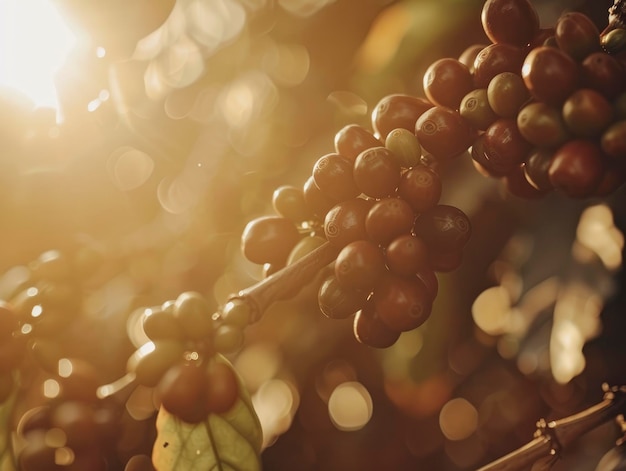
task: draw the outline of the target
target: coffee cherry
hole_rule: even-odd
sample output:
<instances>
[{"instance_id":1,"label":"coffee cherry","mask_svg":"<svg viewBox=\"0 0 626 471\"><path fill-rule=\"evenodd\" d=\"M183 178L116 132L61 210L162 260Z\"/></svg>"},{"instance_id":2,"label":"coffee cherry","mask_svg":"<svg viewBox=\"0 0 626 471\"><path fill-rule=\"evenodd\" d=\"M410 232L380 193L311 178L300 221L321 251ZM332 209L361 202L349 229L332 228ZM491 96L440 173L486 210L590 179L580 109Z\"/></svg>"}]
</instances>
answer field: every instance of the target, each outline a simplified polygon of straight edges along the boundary
<instances>
[{"instance_id":1,"label":"coffee cherry","mask_svg":"<svg viewBox=\"0 0 626 471\"><path fill-rule=\"evenodd\" d=\"M485 132L483 139L483 149L486 160L484 162L480 162L487 171L496 176L503 176L507 174L522 163L531 148L530 143L524 139L517 127L516 121L513 119L501 118L490 125Z\"/></svg>"},{"instance_id":2,"label":"coffee cherry","mask_svg":"<svg viewBox=\"0 0 626 471\"><path fill-rule=\"evenodd\" d=\"M626 68L623 63L611 55L601 52L595 52L586 56L582 62L582 69L581 73L583 86L593 89L604 95L607 99L612 100L616 99L626 88Z\"/></svg>"},{"instance_id":3,"label":"coffee cherry","mask_svg":"<svg viewBox=\"0 0 626 471\"><path fill-rule=\"evenodd\" d=\"M551 191L549 190L540 190L533 185L526 177L523 164L517 167L506 175L503 180L505 187L510 194L520 198L529 200L534 199L538 199L543 197Z\"/></svg>"},{"instance_id":4,"label":"coffee cherry","mask_svg":"<svg viewBox=\"0 0 626 471\"><path fill-rule=\"evenodd\" d=\"M385 198L375 203L366 216L365 225L368 238L372 241L382 246L386 246L390 242L396 237L400 235L411 231L416 216L411 207L404 199L396 198Z\"/></svg>"},{"instance_id":5,"label":"coffee cherry","mask_svg":"<svg viewBox=\"0 0 626 471\"><path fill-rule=\"evenodd\" d=\"M438 203L442 192L442 185L440 177L434 172L424 165L418 165L403 173L399 182L397 191L398 195L410 205L415 213L420 213L432 208Z\"/></svg>"},{"instance_id":6,"label":"coffee cherry","mask_svg":"<svg viewBox=\"0 0 626 471\"><path fill-rule=\"evenodd\" d=\"M542 102L534 102L525 106L519 111L516 121L518 129L523 138L533 145L539 148L555 148L566 142L569 137L569 133L564 123L560 109Z\"/></svg>"},{"instance_id":7,"label":"coffee cherry","mask_svg":"<svg viewBox=\"0 0 626 471\"><path fill-rule=\"evenodd\" d=\"M321 311L326 317L333 319L345 319L353 315L363 307L368 295L366 292L348 288L341 284L334 275L326 278L319 288L318 295L318 304Z\"/></svg>"},{"instance_id":8,"label":"coffee cherry","mask_svg":"<svg viewBox=\"0 0 626 471\"><path fill-rule=\"evenodd\" d=\"M470 91L461 101L459 113L473 128L480 130L484 130L499 117L498 116L489 104L487 88L480 88Z\"/></svg>"},{"instance_id":9,"label":"coffee cherry","mask_svg":"<svg viewBox=\"0 0 626 471\"><path fill-rule=\"evenodd\" d=\"M560 190L568 196L574 198L584 198L592 195L603 177L605 166L601 150L598 145L590 141L581 139L576 139L568 142L557 149L551 161L549 172L550 180L556 189Z\"/></svg>"},{"instance_id":10,"label":"coffee cherry","mask_svg":"<svg viewBox=\"0 0 626 471\"><path fill-rule=\"evenodd\" d=\"M145 310L142 317L142 326L145 334L152 340L183 340L185 337L185 333L180 322L176 319L172 309L164 310L160 307L154 307Z\"/></svg>"},{"instance_id":11,"label":"coffee cherry","mask_svg":"<svg viewBox=\"0 0 626 471\"><path fill-rule=\"evenodd\" d=\"M208 380L206 372L203 366L195 363L178 363L169 368L158 383L157 394L163 407L169 412L185 422L190 423L198 423L204 421L209 413L207 400Z\"/></svg>"},{"instance_id":12,"label":"coffee cherry","mask_svg":"<svg viewBox=\"0 0 626 471\"><path fill-rule=\"evenodd\" d=\"M387 247L385 253L386 263L390 271L400 276L414 276L419 272L428 268L429 262L428 247L424 241L415 235L409 234L404 234L395 238Z\"/></svg>"},{"instance_id":13,"label":"coffee cherry","mask_svg":"<svg viewBox=\"0 0 626 471\"><path fill-rule=\"evenodd\" d=\"M473 79L468 67L456 59L450 58L443 58L432 63L427 69L423 78L423 87L427 98L436 105L442 106L454 109L458 109L463 97L473 89Z\"/></svg>"},{"instance_id":14,"label":"coffee cherry","mask_svg":"<svg viewBox=\"0 0 626 471\"><path fill-rule=\"evenodd\" d=\"M610 157L617 160L617 161L624 162L626 158L626 120L621 120L614 123L603 132L600 143L603 152Z\"/></svg>"},{"instance_id":15,"label":"coffee cherry","mask_svg":"<svg viewBox=\"0 0 626 471\"><path fill-rule=\"evenodd\" d=\"M383 253L379 247L373 243L365 240L357 240L346 245L339 253L335 262L335 275L340 284L350 289L354 289L366 292L371 291L376 285L378 281L386 271L385 261Z\"/></svg>"},{"instance_id":16,"label":"coffee cherry","mask_svg":"<svg viewBox=\"0 0 626 471\"><path fill-rule=\"evenodd\" d=\"M204 296L197 292L182 292L176 299L173 310L174 317L179 322L186 337L191 340L205 340L213 333L213 322L212 318L213 310Z\"/></svg>"},{"instance_id":17,"label":"coffee cherry","mask_svg":"<svg viewBox=\"0 0 626 471\"><path fill-rule=\"evenodd\" d=\"M549 177L549 171L554 151L545 149L535 149L529 153L524 165L524 173L527 180L536 188L541 191L551 191L554 187Z\"/></svg>"},{"instance_id":18,"label":"coffee cherry","mask_svg":"<svg viewBox=\"0 0 626 471\"><path fill-rule=\"evenodd\" d=\"M172 365L178 361L182 360L184 349L180 342L169 340L157 340L159 341L149 342L143 345L132 354L127 363L127 371L134 372L138 383L150 387L155 387L163 375Z\"/></svg>"},{"instance_id":19,"label":"coffee cherry","mask_svg":"<svg viewBox=\"0 0 626 471\"><path fill-rule=\"evenodd\" d=\"M474 63L477 56L488 44L473 44L464 49L458 58L459 62L467 66L471 74L475 73L474 72Z\"/></svg>"},{"instance_id":20,"label":"coffee cherry","mask_svg":"<svg viewBox=\"0 0 626 471\"><path fill-rule=\"evenodd\" d=\"M336 204L326 215L324 222L324 229L325 235L329 242L335 246L342 247L353 241L367 238L365 226L365 219L373 203L361 198L355 198Z\"/></svg>"},{"instance_id":21,"label":"coffee cherry","mask_svg":"<svg viewBox=\"0 0 626 471\"><path fill-rule=\"evenodd\" d=\"M553 47L542 46L531 50L525 58L522 69L522 76L527 87L533 97L550 105L559 106L566 100L577 87L579 79L578 66L574 60L566 53Z\"/></svg>"},{"instance_id":22,"label":"coffee cherry","mask_svg":"<svg viewBox=\"0 0 626 471\"><path fill-rule=\"evenodd\" d=\"M521 47L503 43L497 43L486 46L477 56L474 63L474 84L476 88L487 88L491 80L497 75L503 72L508 72L520 74L524 63L525 53Z\"/></svg>"},{"instance_id":23,"label":"coffee cherry","mask_svg":"<svg viewBox=\"0 0 626 471\"><path fill-rule=\"evenodd\" d=\"M274 209L278 215L286 218L296 223L309 220L311 217L305 201L303 189L288 185L283 185L275 189L272 196L272 204Z\"/></svg>"},{"instance_id":24,"label":"coffee cherry","mask_svg":"<svg viewBox=\"0 0 626 471\"><path fill-rule=\"evenodd\" d=\"M356 197L360 192L354 181L352 172L353 166L353 162L347 158L335 153L331 153L320 157L316 162L313 168L312 175L318 188L332 199L336 201L341 201Z\"/></svg>"},{"instance_id":25,"label":"coffee cherry","mask_svg":"<svg viewBox=\"0 0 626 471\"><path fill-rule=\"evenodd\" d=\"M570 132L576 136L581 137L594 137L598 136L606 129L613 119L613 110L611 105L605 97L595 90L582 88L577 90L569 96L563 105L562 112L564 121Z\"/></svg>"},{"instance_id":26,"label":"coffee cherry","mask_svg":"<svg viewBox=\"0 0 626 471\"><path fill-rule=\"evenodd\" d=\"M423 239L429 247L436 251L445 253L460 249L466 244L469 239L471 232L471 224L469 219L463 211L453 206L447 205L438 205L430 210L419 215L415 222L414 231L415 235Z\"/></svg>"},{"instance_id":27,"label":"coffee cherry","mask_svg":"<svg viewBox=\"0 0 626 471\"><path fill-rule=\"evenodd\" d=\"M242 252L247 259L254 263L260 264L269 263L280 264L284 263L290 251L301 237L295 224L290 220L286 218L278 216L261 216L247 223L243 231L241 238L241 248Z\"/></svg>"},{"instance_id":28,"label":"coffee cherry","mask_svg":"<svg viewBox=\"0 0 626 471\"><path fill-rule=\"evenodd\" d=\"M457 113L452 109L439 106L435 106L422 114L416 123L415 132L418 139L424 149L429 152L437 159L446 160L460 155L468 149L474 139L475 133L466 121Z\"/></svg>"},{"instance_id":29,"label":"coffee cherry","mask_svg":"<svg viewBox=\"0 0 626 471\"><path fill-rule=\"evenodd\" d=\"M502 72L494 77L490 82L487 89L488 102L491 108L497 114L502 117L509 118L514 118L523 104L528 101L529 97L528 91L521 76L511 72Z\"/></svg>"},{"instance_id":30,"label":"coffee cherry","mask_svg":"<svg viewBox=\"0 0 626 471\"><path fill-rule=\"evenodd\" d=\"M206 405L210 413L221 414L228 412L235 404L239 396L239 385L237 377L233 369L229 364L219 361L211 361L208 365L206 371L208 386L206 398Z\"/></svg>"},{"instance_id":31,"label":"coffee cherry","mask_svg":"<svg viewBox=\"0 0 626 471\"><path fill-rule=\"evenodd\" d=\"M356 124L345 125L335 136L334 143L336 152L353 162L360 153L369 148L374 147L378 147L383 144L377 139L366 129Z\"/></svg>"},{"instance_id":32,"label":"coffee cherry","mask_svg":"<svg viewBox=\"0 0 626 471\"><path fill-rule=\"evenodd\" d=\"M323 219L329 209L333 207L337 202L318 188L312 175L306 180L303 186L303 195L307 208L307 212Z\"/></svg>"},{"instance_id":33,"label":"coffee cherry","mask_svg":"<svg viewBox=\"0 0 626 471\"><path fill-rule=\"evenodd\" d=\"M373 292L372 299L376 311L383 322L393 330L398 331L406 331L414 329L420 326L429 318L432 307L432 299L429 292L423 283L416 277L404 277L388 274L381 281Z\"/></svg>"},{"instance_id":34,"label":"coffee cherry","mask_svg":"<svg viewBox=\"0 0 626 471\"><path fill-rule=\"evenodd\" d=\"M481 14L481 21L485 33L492 42L497 43L507 43L519 46L525 46L535 37L539 30L539 17L531 2L527 0L487 0L483 6Z\"/></svg>"},{"instance_id":35,"label":"coffee cherry","mask_svg":"<svg viewBox=\"0 0 626 471\"><path fill-rule=\"evenodd\" d=\"M401 128L397 128L390 132L385 140L385 147L390 150L401 168L410 168L419 164L421 159L422 151L421 146L413 131L411 131Z\"/></svg>"},{"instance_id":36,"label":"coffee cherry","mask_svg":"<svg viewBox=\"0 0 626 471\"><path fill-rule=\"evenodd\" d=\"M417 120L425 111L434 105L426 99L419 97L401 94L394 94L386 96L379 101L372 112L372 126L376 134L384 141L388 134L393 130L399 128L406 129L413 132L415 128L415 124Z\"/></svg>"},{"instance_id":37,"label":"coffee cherry","mask_svg":"<svg viewBox=\"0 0 626 471\"><path fill-rule=\"evenodd\" d=\"M399 339L400 332L392 329L381 320L372 300L368 300L360 311L355 315L353 323L353 332L356 339L363 344L375 348L387 348L393 345Z\"/></svg>"},{"instance_id":38,"label":"coffee cherry","mask_svg":"<svg viewBox=\"0 0 626 471\"><path fill-rule=\"evenodd\" d=\"M555 29L555 37L558 47L572 57L575 61L581 61L591 53L600 51L601 47L600 42L600 34L598 29L590 18L581 12L572 11L562 15L557 21Z\"/></svg>"},{"instance_id":39,"label":"coffee cherry","mask_svg":"<svg viewBox=\"0 0 626 471\"><path fill-rule=\"evenodd\" d=\"M353 174L356 185L362 193L372 198L384 198L394 194L400 179L400 166L391 151L384 147L374 147L364 151L358 155L354 163Z\"/></svg>"},{"instance_id":40,"label":"coffee cherry","mask_svg":"<svg viewBox=\"0 0 626 471\"><path fill-rule=\"evenodd\" d=\"M213 348L220 353L225 354L237 352L242 347L244 340L244 333L241 327L234 325L224 324L216 327L213 337Z\"/></svg>"}]
</instances>

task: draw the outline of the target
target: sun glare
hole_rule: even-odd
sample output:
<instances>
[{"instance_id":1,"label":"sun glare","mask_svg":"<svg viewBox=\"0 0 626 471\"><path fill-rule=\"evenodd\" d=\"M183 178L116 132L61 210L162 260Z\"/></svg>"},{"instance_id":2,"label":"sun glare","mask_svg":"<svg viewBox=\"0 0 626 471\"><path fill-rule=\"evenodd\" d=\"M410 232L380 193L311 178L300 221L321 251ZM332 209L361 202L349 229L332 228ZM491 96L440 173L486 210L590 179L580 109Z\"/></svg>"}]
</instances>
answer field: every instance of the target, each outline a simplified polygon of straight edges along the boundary
<instances>
[{"instance_id":1,"label":"sun glare","mask_svg":"<svg viewBox=\"0 0 626 471\"><path fill-rule=\"evenodd\" d=\"M53 77L73 45L75 39L52 4L50 0L0 0L0 86L6 86L17 89L28 96L36 105L57 107L56 93L54 87Z\"/></svg>"}]
</instances>

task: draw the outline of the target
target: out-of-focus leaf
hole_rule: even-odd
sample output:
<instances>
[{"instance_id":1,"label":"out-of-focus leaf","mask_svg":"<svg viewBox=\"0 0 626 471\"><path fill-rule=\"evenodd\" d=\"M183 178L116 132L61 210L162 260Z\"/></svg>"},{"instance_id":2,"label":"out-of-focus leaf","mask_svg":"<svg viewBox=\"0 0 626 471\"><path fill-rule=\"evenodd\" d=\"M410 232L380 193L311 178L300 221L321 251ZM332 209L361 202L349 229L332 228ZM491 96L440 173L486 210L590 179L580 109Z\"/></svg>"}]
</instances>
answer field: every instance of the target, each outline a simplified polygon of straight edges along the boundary
<instances>
[{"instance_id":1,"label":"out-of-focus leaf","mask_svg":"<svg viewBox=\"0 0 626 471\"><path fill-rule=\"evenodd\" d=\"M14 391L13 393L4 403L0 404L0 471L16 471L12 449L12 443L11 436L12 430L9 423L12 413L13 407L16 397L16 392Z\"/></svg>"},{"instance_id":2,"label":"out-of-focus leaf","mask_svg":"<svg viewBox=\"0 0 626 471\"><path fill-rule=\"evenodd\" d=\"M260 454L262 439L262 429L245 387L240 383L240 393L237 401L231 410L224 414L211 414L204 423L190 424L182 421L161 407L157 417L156 426L158 434L153 449L152 459L157 471L256 471L261 469Z\"/></svg>"}]
</instances>

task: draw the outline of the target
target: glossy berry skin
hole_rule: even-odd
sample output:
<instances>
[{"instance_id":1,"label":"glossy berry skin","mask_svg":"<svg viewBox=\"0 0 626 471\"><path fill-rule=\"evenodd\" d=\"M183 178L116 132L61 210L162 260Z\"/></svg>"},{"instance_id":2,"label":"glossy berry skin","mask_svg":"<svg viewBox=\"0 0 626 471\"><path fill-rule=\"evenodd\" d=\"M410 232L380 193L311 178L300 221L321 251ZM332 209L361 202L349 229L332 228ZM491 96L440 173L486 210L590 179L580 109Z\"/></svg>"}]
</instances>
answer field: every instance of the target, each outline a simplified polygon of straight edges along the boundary
<instances>
[{"instance_id":1,"label":"glossy berry skin","mask_svg":"<svg viewBox=\"0 0 626 471\"><path fill-rule=\"evenodd\" d=\"M484 44L478 43L469 46L461 52L458 58L459 62L467 66L470 71L470 73L474 74L474 62L477 56L488 44Z\"/></svg>"},{"instance_id":2,"label":"glossy berry skin","mask_svg":"<svg viewBox=\"0 0 626 471\"><path fill-rule=\"evenodd\" d=\"M490 44L482 50L477 56L474 63L474 83L476 88L487 88L491 80L497 75L503 72L510 72L520 75L525 56L525 52L522 48L508 44L502 43Z\"/></svg>"},{"instance_id":3,"label":"glossy berry skin","mask_svg":"<svg viewBox=\"0 0 626 471\"><path fill-rule=\"evenodd\" d=\"M404 199L391 197L383 199L375 203L369 211L365 221L366 231L369 239L379 245L384 246L388 245L394 238L402 234L410 233L416 216L411 207Z\"/></svg>"},{"instance_id":4,"label":"glossy berry skin","mask_svg":"<svg viewBox=\"0 0 626 471\"><path fill-rule=\"evenodd\" d=\"M492 42L497 43L506 43L518 46L524 46L530 43L539 30L539 17L532 4L527 0L488 0L484 3L481 15L481 20L485 33Z\"/></svg>"},{"instance_id":5,"label":"glossy berry skin","mask_svg":"<svg viewBox=\"0 0 626 471\"><path fill-rule=\"evenodd\" d=\"M414 131L416 121L425 111L433 106L433 103L424 98L401 94L386 95L378 102L373 111L371 116L372 126L376 134L381 140L385 139L389 132L395 129L400 128L406 129L410 131Z\"/></svg>"},{"instance_id":6,"label":"glossy berry skin","mask_svg":"<svg viewBox=\"0 0 626 471\"><path fill-rule=\"evenodd\" d=\"M391 329L387 324L382 321L372 301L368 300L360 311L355 315L353 323L353 330L355 338L362 344L375 348L387 348L393 345L398 339L400 335L399 331Z\"/></svg>"},{"instance_id":7,"label":"glossy berry skin","mask_svg":"<svg viewBox=\"0 0 626 471\"><path fill-rule=\"evenodd\" d=\"M242 252L247 259L254 263L261 264L267 263L280 264L284 263L290 251L300 238L300 235L296 226L292 221L286 218L278 216L262 216L251 221L245 226L241 238L241 248Z\"/></svg>"},{"instance_id":8,"label":"glossy berry skin","mask_svg":"<svg viewBox=\"0 0 626 471\"><path fill-rule=\"evenodd\" d=\"M546 149L534 149L527 157L524 166L524 173L527 180L537 189L543 191L551 191L554 187L549 177L549 169L554 151Z\"/></svg>"},{"instance_id":9,"label":"glossy berry skin","mask_svg":"<svg viewBox=\"0 0 626 471\"><path fill-rule=\"evenodd\" d=\"M598 29L591 19L586 15L580 12L573 11L563 14L557 21L555 31L555 36L556 42L559 48L568 54L576 61L581 61L591 53L600 51L601 47L600 42L600 34Z\"/></svg>"},{"instance_id":10,"label":"glossy berry skin","mask_svg":"<svg viewBox=\"0 0 626 471\"><path fill-rule=\"evenodd\" d=\"M419 215L415 222L414 231L415 235L423 239L429 247L438 252L449 252L463 248L469 239L471 234L471 224L468 217L463 211L456 207L448 205L437 205L432 209Z\"/></svg>"},{"instance_id":11,"label":"glossy berry skin","mask_svg":"<svg viewBox=\"0 0 626 471\"><path fill-rule=\"evenodd\" d=\"M206 397L208 389L208 379L205 370L201 365L193 363L180 363L171 367L164 375L157 387L157 394L161 401L162 406L169 412L185 422L190 423L200 423L206 419L209 412Z\"/></svg>"},{"instance_id":12,"label":"glossy berry skin","mask_svg":"<svg viewBox=\"0 0 626 471\"><path fill-rule=\"evenodd\" d=\"M556 48L545 46L532 49L525 58L522 69L522 77L531 95L536 99L551 105L560 106L577 87L579 78L579 69L577 63L566 53Z\"/></svg>"},{"instance_id":13,"label":"glossy berry skin","mask_svg":"<svg viewBox=\"0 0 626 471\"><path fill-rule=\"evenodd\" d=\"M413 276L429 267L429 250L427 244L420 238L412 234L404 234L395 238L387 247L385 253L386 264L391 272L400 276Z\"/></svg>"},{"instance_id":14,"label":"glossy berry skin","mask_svg":"<svg viewBox=\"0 0 626 471\"><path fill-rule=\"evenodd\" d=\"M287 218L297 223L311 219L311 215L305 201L303 189L288 185L282 185L275 189L272 195L272 205L277 214Z\"/></svg>"},{"instance_id":15,"label":"glossy berry skin","mask_svg":"<svg viewBox=\"0 0 626 471\"><path fill-rule=\"evenodd\" d=\"M206 403L209 413L220 414L226 413L233 408L239 397L239 384L238 379L233 369L229 364L219 361L211 361L207 367L206 371L208 386L206 397Z\"/></svg>"},{"instance_id":16,"label":"glossy berry skin","mask_svg":"<svg viewBox=\"0 0 626 471\"><path fill-rule=\"evenodd\" d=\"M320 287L318 293L318 304L322 313L327 317L333 319L344 319L353 315L362 308L367 298L368 293L344 287L333 274L325 280Z\"/></svg>"},{"instance_id":17,"label":"glossy berry skin","mask_svg":"<svg viewBox=\"0 0 626 471\"><path fill-rule=\"evenodd\" d=\"M381 249L375 244L365 240L358 240L346 245L339 253L335 262L335 275L340 284L350 289L354 289L366 292L371 291L376 285L378 281L386 271L384 255Z\"/></svg>"},{"instance_id":18,"label":"glossy berry skin","mask_svg":"<svg viewBox=\"0 0 626 471\"><path fill-rule=\"evenodd\" d=\"M347 158L337 153L330 153L319 158L314 165L312 173L313 177L318 188L332 199L337 201L341 201L358 196L359 191L355 184L352 173L353 162Z\"/></svg>"},{"instance_id":19,"label":"glossy berry skin","mask_svg":"<svg viewBox=\"0 0 626 471\"><path fill-rule=\"evenodd\" d=\"M490 82L487 89L488 101L491 108L499 117L514 118L522 106L529 98L529 94L520 75L510 72L504 72L495 76Z\"/></svg>"},{"instance_id":20,"label":"glossy berry skin","mask_svg":"<svg viewBox=\"0 0 626 471\"><path fill-rule=\"evenodd\" d=\"M539 148L555 148L566 142L570 136L563 119L560 107L552 106L542 102L533 102L523 107L519 112L516 119L517 126L520 133L529 143Z\"/></svg>"},{"instance_id":21,"label":"glossy berry skin","mask_svg":"<svg viewBox=\"0 0 626 471\"><path fill-rule=\"evenodd\" d=\"M419 165L410 169L402 174L397 190L397 194L407 202L411 206L415 213L420 213L432 208L438 203L442 192L442 185L440 177L434 172L424 165Z\"/></svg>"},{"instance_id":22,"label":"glossy berry skin","mask_svg":"<svg viewBox=\"0 0 626 471\"><path fill-rule=\"evenodd\" d=\"M452 58L442 58L432 63L427 69L423 78L423 87L427 98L436 105L443 106L454 109L458 109L463 97L473 89L473 78L468 67L464 64L457 60Z\"/></svg>"},{"instance_id":23,"label":"glossy berry skin","mask_svg":"<svg viewBox=\"0 0 626 471\"><path fill-rule=\"evenodd\" d=\"M544 190L540 190L533 185L526 177L523 165L520 165L506 175L503 179L507 191L512 195L522 199L531 200L539 199L547 195L550 191L550 189Z\"/></svg>"},{"instance_id":24,"label":"glossy berry skin","mask_svg":"<svg viewBox=\"0 0 626 471\"><path fill-rule=\"evenodd\" d=\"M180 294L177 298L174 305L173 312L174 316L181 326L187 338L191 340L203 340L209 337L212 333L214 328L211 316L213 312L211 306L205 297L201 293L189 291Z\"/></svg>"},{"instance_id":25,"label":"glossy berry skin","mask_svg":"<svg viewBox=\"0 0 626 471\"><path fill-rule=\"evenodd\" d=\"M354 180L358 189L364 194L369 197L378 199L387 197L394 194L400 179L400 172L401 168L399 163L391 151L384 147L375 147L366 150L357 156L354 165L353 172Z\"/></svg>"},{"instance_id":26,"label":"glossy berry skin","mask_svg":"<svg viewBox=\"0 0 626 471\"><path fill-rule=\"evenodd\" d=\"M605 154L619 162L626 162L626 120L621 120L614 123L603 132L600 142L602 150Z\"/></svg>"},{"instance_id":27,"label":"glossy berry skin","mask_svg":"<svg viewBox=\"0 0 626 471\"><path fill-rule=\"evenodd\" d=\"M371 133L362 126L355 124L350 124L345 126L335 134L334 143L336 152L353 162L360 153L368 148L382 146L382 143Z\"/></svg>"},{"instance_id":28,"label":"glossy berry skin","mask_svg":"<svg viewBox=\"0 0 626 471\"><path fill-rule=\"evenodd\" d=\"M613 119L613 109L611 103L601 94L593 89L581 88L572 93L563 104L562 113L564 122L571 133L576 136L581 137L595 137L600 135L609 125Z\"/></svg>"},{"instance_id":29,"label":"glossy berry skin","mask_svg":"<svg viewBox=\"0 0 626 471\"><path fill-rule=\"evenodd\" d=\"M499 117L498 116L489 104L487 88L479 88L471 91L461 101L459 112L464 119L474 128L480 130L484 130Z\"/></svg>"},{"instance_id":30,"label":"glossy berry skin","mask_svg":"<svg viewBox=\"0 0 626 471\"><path fill-rule=\"evenodd\" d=\"M524 159L532 147L523 137L519 131L515 119L501 118L488 127L483 136L483 148L486 159L481 163L492 175L499 176L503 176L507 174L520 164Z\"/></svg>"},{"instance_id":31,"label":"glossy berry skin","mask_svg":"<svg viewBox=\"0 0 626 471\"><path fill-rule=\"evenodd\" d=\"M336 203L336 201L328 195L321 191L315 182L313 175L311 175L305 182L303 186L303 195L308 212L313 215L319 218L324 218L329 209L333 207Z\"/></svg>"},{"instance_id":32,"label":"glossy berry skin","mask_svg":"<svg viewBox=\"0 0 626 471\"><path fill-rule=\"evenodd\" d=\"M371 202L361 198L356 198L336 204L326 215L324 223L324 229L325 235L329 242L337 247L343 247L349 243L358 240L367 238L365 226L365 219L372 205Z\"/></svg>"},{"instance_id":33,"label":"glossy berry skin","mask_svg":"<svg viewBox=\"0 0 626 471\"><path fill-rule=\"evenodd\" d=\"M435 106L422 114L415 124L415 133L423 148L430 153L437 159L446 160L459 156L468 149L474 138L475 132L465 120L455 111L449 108L439 106Z\"/></svg>"},{"instance_id":34,"label":"glossy berry skin","mask_svg":"<svg viewBox=\"0 0 626 471\"><path fill-rule=\"evenodd\" d=\"M584 198L592 195L602 180L605 170L604 157L599 146L592 141L581 139L569 141L559 148L553 156L549 169L549 178L555 188L572 198Z\"/></svg>"},{"instance_id":35,"label":"glossy berry skin","mask_svg":"<svg viewBox=\"0 0 626 471\"><path fill-rule=\"evenodd\" d=\"M614 57L603 52L594 52L585 57L582 63L582 82L584 87L591 88L601 93L609 100L613 100L626 90L626 65Z\"/></svg>"},{"instance_id":36,"label":"glossy berry skin","mask_svg":"<svg viewBox=\"0 0 626 471\"><path fill-rule=\"evenodd\" d=\"M372 298L376 311L383 322L393 330L402 331L408 331L420 326L429 318L432 307L432 299L428 290L421 280L416 277L404 277L388 274L381 281L374 291Z\"/></svg>"}]
</instances>

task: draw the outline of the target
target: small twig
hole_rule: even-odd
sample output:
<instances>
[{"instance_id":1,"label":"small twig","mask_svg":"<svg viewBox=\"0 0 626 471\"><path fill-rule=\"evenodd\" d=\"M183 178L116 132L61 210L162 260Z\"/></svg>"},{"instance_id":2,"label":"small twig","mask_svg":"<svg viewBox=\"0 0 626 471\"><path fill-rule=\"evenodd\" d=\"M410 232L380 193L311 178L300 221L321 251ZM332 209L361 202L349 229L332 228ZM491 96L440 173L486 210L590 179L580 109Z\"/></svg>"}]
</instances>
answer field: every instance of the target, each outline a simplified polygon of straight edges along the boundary
<instances>
[{"instance_id":1,"label":"small twig","mask_svg":"<svg viewBox=\"0 0 626 471\"><path fill-rule=\"evenodd\" d=\"M237 299L245 301L249 305L251 313L251 322L258 321L266 309L276 301L287 299L295 294L310 281L314 278L317 273L336 258L341 249L327 242L298 260L252 286L245 289L230 298L229 301Z\"/></svg>"},{"instance_id":2,"label":"small twig","mask_svg":"<svg viewBox=\"0 0 626 471\"><path fill-rule=\"evenodd\" d=\"M567 447L584 434L602 424L624 413L626 406L626 387L604 387L605 393L603 401L581 412L559 420L547 422L542 418L537 424L538 428L532 441L512 452L481 468L476 471L521 471L540 459L559 455L562 449Z\"/></svg>"}]
</instances>

